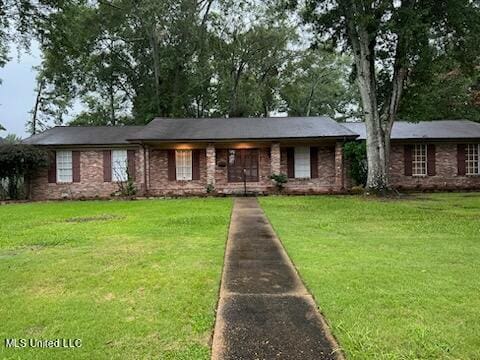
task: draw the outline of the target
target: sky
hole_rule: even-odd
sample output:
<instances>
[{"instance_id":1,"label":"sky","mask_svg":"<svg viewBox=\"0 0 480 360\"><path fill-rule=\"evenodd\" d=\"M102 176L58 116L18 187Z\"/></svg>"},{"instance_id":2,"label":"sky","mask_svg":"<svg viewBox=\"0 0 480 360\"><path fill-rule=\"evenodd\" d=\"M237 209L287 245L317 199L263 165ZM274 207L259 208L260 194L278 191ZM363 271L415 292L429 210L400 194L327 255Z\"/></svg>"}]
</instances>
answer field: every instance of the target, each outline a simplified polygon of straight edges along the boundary
<instances>
[{"instance_id":1,"label":"sky","mask_svg":"<svg viewBox=\"0 0 480 360\"><path fill-rule=\"evenodd\" d=\"M0 85L0 122L7 131L0 131L0 137L4 137L8 134L13 133L24 138L28 136L25 124L31 115L29 113L33 107L35 101L36 73L33 67L40 64L40 52L37 46L33 45L30 54L21 53L19 57L14 48L10 55L11 60L7 63L5 67L0 68L0 78L3 82Z\"/></svg>"}]
</instances>

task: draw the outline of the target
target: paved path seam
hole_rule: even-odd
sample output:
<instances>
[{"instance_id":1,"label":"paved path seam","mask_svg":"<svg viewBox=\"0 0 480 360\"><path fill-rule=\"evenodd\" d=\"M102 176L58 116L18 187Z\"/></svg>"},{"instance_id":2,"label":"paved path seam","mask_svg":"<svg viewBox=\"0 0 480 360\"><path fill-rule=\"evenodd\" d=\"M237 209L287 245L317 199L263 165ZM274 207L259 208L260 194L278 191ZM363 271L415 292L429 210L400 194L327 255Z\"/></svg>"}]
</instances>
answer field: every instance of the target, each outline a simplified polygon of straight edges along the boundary
<instances>
[{"instance_id":1,"label":"paved path seam","mask_svg":"<svg viewBox=\"0 0 480 360\"><path fill-rule=\"evenodd\" d=\"M304 285L283 246L255 198L237 198L234 205L226 249L212 348L212 360L266 359L319 360L335 360L344 359L340 349L318 309L313 298Z\"/></svg>"}]
</instances>

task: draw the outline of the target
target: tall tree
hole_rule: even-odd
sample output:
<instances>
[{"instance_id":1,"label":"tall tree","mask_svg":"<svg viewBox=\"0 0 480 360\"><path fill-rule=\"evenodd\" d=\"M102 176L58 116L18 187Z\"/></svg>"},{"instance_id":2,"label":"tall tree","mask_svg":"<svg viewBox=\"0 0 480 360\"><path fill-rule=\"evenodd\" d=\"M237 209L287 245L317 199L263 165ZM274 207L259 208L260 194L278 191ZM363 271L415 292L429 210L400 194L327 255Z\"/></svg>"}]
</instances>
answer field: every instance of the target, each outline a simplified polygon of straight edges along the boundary
<instances>
[{"instance_id":1,"label":"tall tree","mask_svg":"<svg viewBox=\"0 0 480 360\"><path fill-rule=\"evenodd\" d=\"M326 49L309 49L302 51L298 51L295 57L288 62L283 73L280 95L284 103L282 110L293 116L311 116L328 115L339 120L357 116L358 102L356 98L356 90L349 80L351 72L351 57L346 55L341 56Z\"/></svg>"},{"instance_id":2,"label":"tall tree","mask_svg":"<svg viewBox=\"0 0 480 360\"><path fill-rule=\"evenodd\" d=\"M227 114L232 117L237 116L266 116L277 107L275 94L279 88L281 68L292 53L287 50L288 39L290 35L286 28L276 27L264 27L258 26L243 32L235 29L226 42L220 42L217 60L219 78L218 91L219 109L221 114Z\"/></svg>"},{"instance_id":3,"label":"tall tree","mask_svg":"<svg viewBox=\"0 0 480 360\"><path fill-rule=\"evenodd\" d=\"M29 51L32 40L42 38L44 31L44 27L42 26L49 15L60 10L64 4L70 2L69 0L0 0L0 67L2 67L10 60L9 56L10 46L14 43L18 49L24 51ZM3 128L0 123L0 129Z\"/></svg>"},{"instance_id":4,"label":"tall tree","mask_svg":"<svg viewBox=\"0 0 480 360\"><path fill-rule=\"evenodd\" d=\"M68 111L81 105L82 111L70 122L75 125L108 125L149 122L153 117L264 116L280 110L295 112L298 107L295 103L311 83L308 83L322 72L323 62L313 56L300 63L308 76L296 70L297 60L306 57L305 45L300 41L297 27L285 13L278 13L270 1L246 0L112 0L86 1L62 1L62 7L45 15L40 23L42 31L41 35L42 63L39 75L38 95L31 124L40 125L46 117L60 124L67 119ZM330 88L328 106L321 108L320 103L325 97L314 89L309 95L309 113L315 114L326 108L333 114L348 102L340 84L346 82L347 72L331 71L332 76L322 79L322 85L331 80L336 82ZM335 55L331 55L329 66L336 62Z\"/></svg>"},{"instance_id":5,"label":"tall tree","mask_svg":"<svg viewBox=\"0 0 480 360\"><path fill-rule=\"evenodd\" d=\"M177 0L148 1L116 0L110 1L68 3L62 10L51 15L45 21L45 38L41 45L44 56L43 71L46 83L56 90L56 96L80 99L86 109L74 120L74 124L113 124L128 121L130 114L136 123L145 123L155 116L185 116L266 115L277 107L280 72L285 62L293 52L288 46L295 36L293 29L278 21L274 24L272 15L267 13L268 7L251 0L232 1L228 0Z\"/></svg>"},{"instance_id":6,"label":"tall tree","mask_svg":"<svg viewBox=\"0 0 480 360\"><path fill-rule=\"evenodd\" d=\"M463 67L453 58L446 56L442 56L427 65L426 69L418 68L409 77L409 85L404 94L399 113L399 118L413 121L447 119L466 119L480 122L480 66L469 70Z\"/></svg>"},{"instance_id":7,"label":"tall tree","mask_svg":"<svg viewBox=\"0 0 480 360\"><path fill-rule=\"evenodd\" d=\"M4 66L9 60L9 55L10 45L15 41L18 46L28 49L32 33L29 26L31 21L36 14L36 9L31 1L0 0L0 68ZM5 130L5 128L0 124L0 130Z\"/></svg>"},{"instance_id":8,"label":"tall tree","mask_svg":"<svg viewBox=\"0 0 480 360\"><path fill-rule=\"evenodd\" d=\"M195 71L205 71L205 47L208 37L206 25L212 0L182 1L165 0L159 1L114 0L116 1L76 2L64 6L63 11L51 15L44 24L47 30L42 49L45 57L44 68L48 83L61 90L58 95L66 95L80 99L86 108L75 122L80 123L102 123L112 125L131 120L132 115L139 124L148 121L154 116L181 116L190 115L196 110L192 107L194 97L199 100L198 90L205 82L205 77L195 76ZM90 121L101 114L103 120ZM58 52L63 54L59 59Z\"/></svg>"},{"instance_id":9,"label":"tall tree","mask_svg":"<svg viewBox=\"0 0 480 360\"><path fill-rule=\"evenodd\" d=\"M43 94L45 85L45 81L41 74L37 78L36 97L34 106L30 113L31 113L31 120L27 124L27 129L32 136L38 133L42 126L39 120L39 112L40 108L43 98Z\"/></svg>"},{"instance_id":10,"label":"tall tree","mask_svg":"<svg viewBox=\"0 0 480 360\"><path fill-rule=\"evenodd\" d=\"M216 39L214 44L215 62L218 83L216 87L216 94L218 102L218 111L220 115L237 116L267 116L274 110L278 110L279 102L279 91L281 84L282 73L286 64L296 53L292 46L298 42L298 35L294 28L282 14L272 11L272 7L265 1L246 0L236 1L228 0L221 3L213 28Z\"/></svg>"},{"instance_id":11,"label":"tall tree","mask_svg":"<svg viewBox=\"0 0 480 360\"><path fill-rule=\"evenodd\" d=\"M398 113L404 89L409 85L407 80L409 75L419 63L427 63L431 59L446 52L465 55L465 48L474 49L475 39L479 33L478 29L480 22L478 1L464 0L446 0L442 1L422 0L306 0L301 14L305 21L312 24L316 35L322 38L334 40L338 45L350 50L354 58L356 75L367 131L368 177L367 188L377 192L384 192L389 189L388 172L390 137L391 130ZM468 57L459 57L478 64L478 53L471 52ZM297 1L291 1L290 5L297 5Z\"/></svg>"}]
</instances>

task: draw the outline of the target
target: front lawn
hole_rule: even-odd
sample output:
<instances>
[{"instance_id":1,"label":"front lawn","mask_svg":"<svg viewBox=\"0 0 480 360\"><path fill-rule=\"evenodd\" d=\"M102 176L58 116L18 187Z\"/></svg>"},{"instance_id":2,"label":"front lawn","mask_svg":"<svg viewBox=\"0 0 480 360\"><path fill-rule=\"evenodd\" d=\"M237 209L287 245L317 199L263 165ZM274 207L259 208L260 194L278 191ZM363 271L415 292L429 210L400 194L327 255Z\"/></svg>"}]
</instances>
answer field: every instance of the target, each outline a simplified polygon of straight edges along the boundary
<instances>
[{"instance_id":1,"label":"front lawn","mask_svg":"<svg viewBox=\"0 0 480 360\"><path fill-rule=\"evenodd\" d=\"M160 359L209 359L209 342L213 326L225 245L232 203L231 199L186 199L179 200L38 203L0 206L0 358L71 359ZM6 349L4 338L64 339L82 339L82 347L77 349Z\"/></svg>"},{"instance_id":2,"label":"front lawn","mask_svg":"<svg viewBox=\"0 0 480 360\"><path fill-rule=\"evenodd\" d=\"M480 193L423 195L419 198L394 201L371 200L360 197L270 197L261 199L262 205L309 289L314 295L319 306L325 315L348 358L355 359L480 359Z\"/></svg>"}]
</instances>

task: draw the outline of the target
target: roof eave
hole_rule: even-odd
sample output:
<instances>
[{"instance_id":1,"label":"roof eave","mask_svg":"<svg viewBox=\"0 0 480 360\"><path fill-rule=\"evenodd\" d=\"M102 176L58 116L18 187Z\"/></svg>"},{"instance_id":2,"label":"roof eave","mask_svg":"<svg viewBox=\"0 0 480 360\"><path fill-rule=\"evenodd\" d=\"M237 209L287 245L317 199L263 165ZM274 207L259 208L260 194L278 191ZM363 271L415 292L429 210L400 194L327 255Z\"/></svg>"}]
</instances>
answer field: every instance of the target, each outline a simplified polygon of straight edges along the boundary
<instances>
[{"instance_id":1,"label":"roof eave","mask_svg":"<svg viewBox=\"0 0 480 360\"><path fill-rule=\"evenodd\" d=\"M229 141L227 142L242 141L242 142L249 141L253 141L257 142L266 141L293 141L307 140L336 139L354 139L358 137L355 133L350 135L339 135L323 136L301 137L292 137L270 138L226 138L214 139L210 138L188 139L167 139L149 138L131 139L127 139L127 141L132 142L137 142L141 143L146 142L160 142L164 143L173 142L222 142Z\"/></svg>"},{"instance_id":2,"label":"roof eave","mask_svg":"<svg viewBox=\"0 0 480 360\"><path fill-rule=\"evenodd\" d=\"M136 145L136 144L128 142L125 142L121 143L102 143L88 144L84 143L76 144L72 143L70 144L33 144L35 143L29 144L27 142L27 146L28 145L43 147L101 147L122 146L131 146Z\"/></svg>"},{"instance_id":3,"label":"roof eave","mask_svg":"<svg viewBox=\"0 0 480 360\"><path fill-rule=\"evenodd\" d=\"M413 141L422 141L443 142L449 142L470 141L478 141L480 140L480 136L478 137L471 137L467 138L457 137L450 137L446 138L432 137L433 138L427 137L418 137L398 138L391 138L390 141L398 142ZM356 139L357 140L366 140L366 138L361 136Z\"/></svg>"},{"instance_id":4,"label":"roof eave","mask_svg":"<svg viewBox=\"0 0 480 360\"><path fill-rule=\"evenodd\" d=\"M417 137L395 138L391 138L391 141L425 141L444 142L448 142L469 141L478 141L480 138L480 136L476 137L425 137Z\"/></svg>"}]
</instances>

